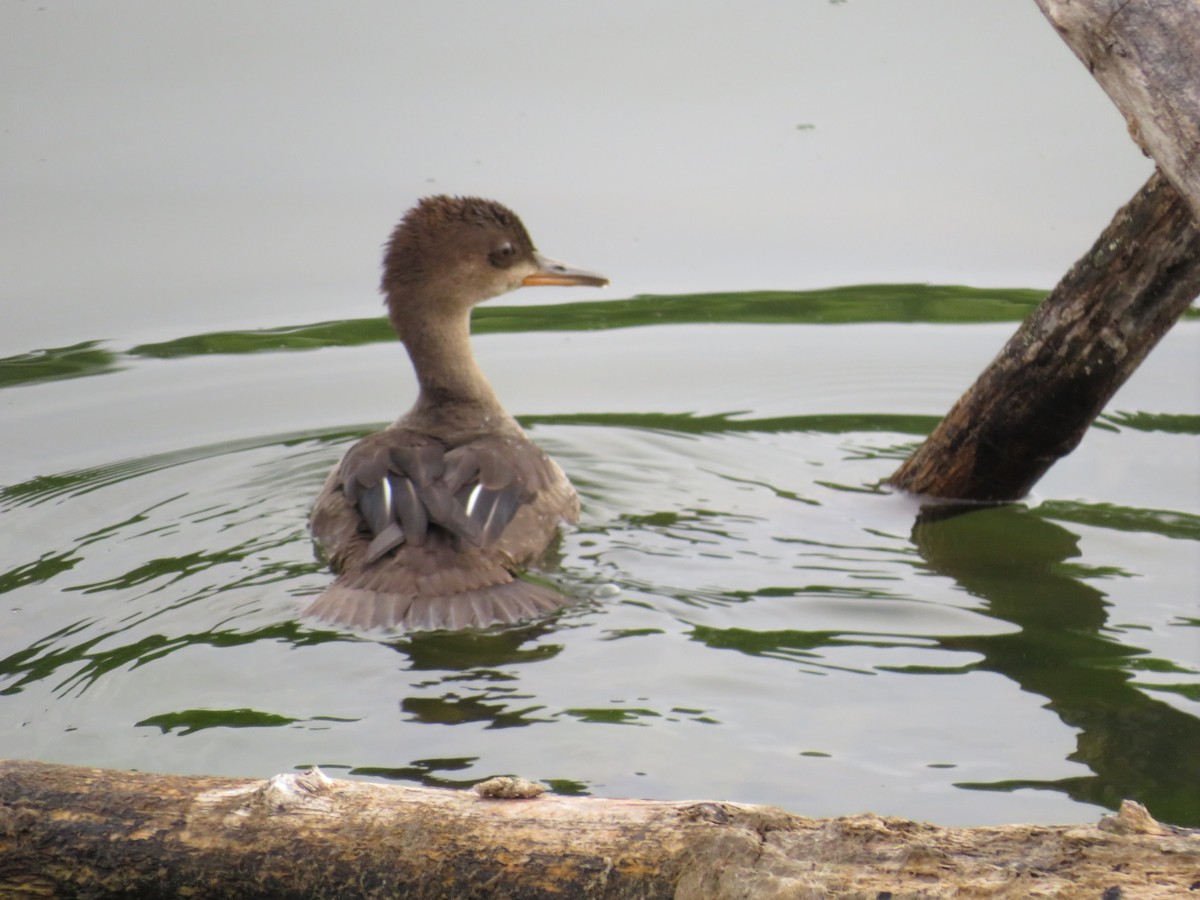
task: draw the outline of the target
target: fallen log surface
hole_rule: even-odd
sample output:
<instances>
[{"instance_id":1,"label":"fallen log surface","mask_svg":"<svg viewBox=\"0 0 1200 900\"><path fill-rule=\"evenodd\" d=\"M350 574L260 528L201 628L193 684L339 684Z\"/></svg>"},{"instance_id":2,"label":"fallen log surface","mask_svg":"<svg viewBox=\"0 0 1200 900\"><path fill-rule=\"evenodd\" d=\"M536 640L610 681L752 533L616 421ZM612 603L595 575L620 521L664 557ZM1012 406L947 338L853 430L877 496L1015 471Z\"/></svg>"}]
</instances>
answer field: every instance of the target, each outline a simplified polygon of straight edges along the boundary
<instances>
[{"instance_id":1,"label":"fallen log surface","mask_svg":"<svg viewBox=\"0 0 1200 900\"><path fill-rule=\"evenodd\" d=\"M327 779L319 770L261 781L215 777L159 775L5 760L0 763L0 896L381 897L639 897L713 898L782 897L1177 897L1200 888L1200 833L1160 825L1134 802L1096 825L951 828L869 814L827 819L803 818L773 807L729 803L611 800L543 795L539 786L503 778L468 792Z\"/></svg>"}]
</instances>

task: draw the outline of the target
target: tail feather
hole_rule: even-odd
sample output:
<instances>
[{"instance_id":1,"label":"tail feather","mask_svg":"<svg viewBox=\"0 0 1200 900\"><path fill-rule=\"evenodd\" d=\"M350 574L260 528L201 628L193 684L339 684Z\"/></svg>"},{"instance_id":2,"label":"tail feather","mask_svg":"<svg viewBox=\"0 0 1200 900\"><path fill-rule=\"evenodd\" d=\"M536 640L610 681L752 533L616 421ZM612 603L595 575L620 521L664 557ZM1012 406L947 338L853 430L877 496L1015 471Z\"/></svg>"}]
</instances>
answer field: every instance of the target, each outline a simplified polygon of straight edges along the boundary
<instances>
[{"instance_id":1,"label":"tail feather","mask_svg":"<svg viewBox=\"0 0 1200 900\"><path fill-rule=\"evenodd\" d=\"M393 593L355 586L339 578L305 609L303 614L335 625L363 630L386 629L409 631L440 630L458 630L510 624L544 615L564 606L569 600L558 592L542 585L518 579L452 595L428 597Z\"/></svg>"}]
</instances>

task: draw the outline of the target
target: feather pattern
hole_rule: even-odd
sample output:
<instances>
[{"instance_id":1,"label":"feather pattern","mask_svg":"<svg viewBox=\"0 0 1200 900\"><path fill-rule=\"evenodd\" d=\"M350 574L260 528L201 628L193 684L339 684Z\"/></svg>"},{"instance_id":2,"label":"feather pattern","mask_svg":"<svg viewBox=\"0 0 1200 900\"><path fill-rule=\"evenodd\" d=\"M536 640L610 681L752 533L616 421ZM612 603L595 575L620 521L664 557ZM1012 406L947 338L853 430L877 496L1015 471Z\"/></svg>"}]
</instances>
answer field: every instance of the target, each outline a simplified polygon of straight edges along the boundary
<instances>
[{"instance_id":1,"label":"feather pattern","mask_svg":"<svg viewBox=\"0 0 1200 900\"><path fill-rule=\"evenodd\" d=\"M517 621L559 607L565 600L552 589L516 578L517 571L537 558L552 539L560 521L576 521L579 501L561 469L521 432L475 435L456 446L398 425L352 445L330 477L313 510L312 531L340 577L306 611L309 615L356 628L460 628Z\"/></svg>"}]
</instances>

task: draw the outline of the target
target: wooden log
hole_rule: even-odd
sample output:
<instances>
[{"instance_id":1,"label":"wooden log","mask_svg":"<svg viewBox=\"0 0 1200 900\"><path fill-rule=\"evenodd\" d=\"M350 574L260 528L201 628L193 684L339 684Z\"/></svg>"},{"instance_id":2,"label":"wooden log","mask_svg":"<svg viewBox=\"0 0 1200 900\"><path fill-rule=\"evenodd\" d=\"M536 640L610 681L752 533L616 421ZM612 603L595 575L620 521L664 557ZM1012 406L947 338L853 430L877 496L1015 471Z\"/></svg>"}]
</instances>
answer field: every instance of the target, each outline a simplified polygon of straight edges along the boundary
<instances>
[{"instance_id":1,"label":"wooden log","mask_svg":"<svg viewBox=\"0 0 1200 900\"><path fill-rule=\"evenodd\" d=\"M918 449L888 478L889 484L909 492L970 501L1007 501L1022 498L1053 464L1076 447L1094 418L1200 292L1200 234L1188 204L1158 172L1118 214L1089 251L1064 277Z\"/></svg>"},{"instance_id":2,"label":"wooden log","mask_svg":"<svg viewBox=\"0 0 1200 900\"><path fill-rule=\"evenodd\" d=\"M1188 201L1195 216L1200 220L1200 3L1169 0L1036 0L1038 6L1126 118L1130 135Z\"/></svg>"},{"instance_id":3,"label":"wooden log","mask_svg":"<svg viewBox=\"0 0 1200 900\"><path fill-rule=\"evenodd\" d=\"M1195 223L1200 217L1200 3L1157 0L1036 0L1040 8L1124 114L1132 137L1157 162L1160 170L1124 208L1088 253L1071 270L916 452L887 481L910 492L971 501L1004 501L1022 498L1054 463L1077 446L1090 423L1200 291L1200 251Z\"/></svg>"},{"instance_id":4,"label":"wooden log","mask_svg":"<svg viewBox=\"0 0 1200 900\"><path fill-rule=\"evenodd\" d=\"M475 793L333 780L318 772L276 776L268 781L123 772L30 762L0 761L0 896L259 897L518 897L675 898L1028 896L1157 898L1187 895L1200 877L1200 833L1160 825L1133 802L1095 826L1012 826L954 829L870 814L821 820L795 816L776 808L717 802L666 802L555 797L507 781Z\"/></svg>"}]
</instances>

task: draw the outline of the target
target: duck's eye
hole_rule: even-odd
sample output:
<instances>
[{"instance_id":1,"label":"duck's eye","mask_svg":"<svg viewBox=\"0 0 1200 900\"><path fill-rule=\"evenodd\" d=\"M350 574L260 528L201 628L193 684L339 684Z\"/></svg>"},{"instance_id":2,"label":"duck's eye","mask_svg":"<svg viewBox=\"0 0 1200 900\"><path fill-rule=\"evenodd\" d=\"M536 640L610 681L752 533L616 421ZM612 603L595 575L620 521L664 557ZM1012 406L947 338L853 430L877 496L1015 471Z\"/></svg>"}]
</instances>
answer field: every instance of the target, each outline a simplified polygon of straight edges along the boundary
<instances>
[{"instance_id":1,"label":"duck's eye","mask_svg":"<svg viewBox=\"0 0 1200 900\"><path fill-rule=\"evenodd\" d=\"M516 252L514 247L510 242L506 242L498 247L489 254L489 259L492 265L499 268L506 268L512 265L515 258Z\"/></svg>"}]
</instances>

